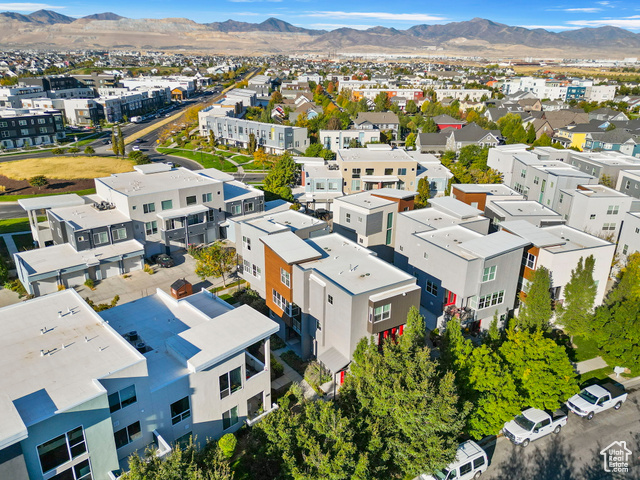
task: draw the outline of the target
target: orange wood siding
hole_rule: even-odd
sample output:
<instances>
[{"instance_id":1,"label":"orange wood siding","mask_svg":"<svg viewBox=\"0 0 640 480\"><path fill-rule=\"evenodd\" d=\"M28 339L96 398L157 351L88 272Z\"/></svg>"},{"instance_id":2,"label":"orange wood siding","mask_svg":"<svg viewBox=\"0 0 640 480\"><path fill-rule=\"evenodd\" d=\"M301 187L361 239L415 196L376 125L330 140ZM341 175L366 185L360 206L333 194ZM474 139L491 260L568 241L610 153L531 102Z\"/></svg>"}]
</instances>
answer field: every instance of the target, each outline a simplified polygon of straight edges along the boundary
<instances>
[{"instance_id":1,"label":"orange wood siding","mask_svg":"<svg viewBox=\"0 0 640 480\"><path fill-rule=\"evenodd\" d=\"M452 196L455 196L456 199L462 202L471 206L472 203L477 202L477 209L484 211L486 204L486 193L466 193L461 191L454 187L453 186L452 192Z\"/></svg>"},{"instance_id":2,"label":"orange wood siding","mask_svg":"<svg viewBox=\"0 0 640 480\"><path fill-rule=\"evenodd\" d=\"M385 196L378 194L374 193L371 195L387 200L392 201L398 204L398 212L406 211L404 209L413 210L414 208L414 198L408 199L399 199Z\"/></svg>"},{"instance_id":3,"label":"orange wood siding","mask_svg":"<svg viewBox=\"0 0 640 480\"><path fill-rule=\"evenodd\" d=\"M265 253L265 265L264 267L266 304L272 311L282 316L283 310L273 302L272 290L275 289L284 299L293 304L292 293L292 289L281 282L281 268L290 273L292 284L292 266L288 264L272 250L268 246L264 245Z\"/></svg>"},{"instance_id":4,"label":"orange wood siding","mask_svg":"<svg viewBox=\"0 0 640 480\"><path fill-rule=\"evenodd\" d=\"M530 281L532 277L535 270L530 268L525 265L524 267L524 271L523 276L525 279ZM536 263L537 265L538 258L540 251L539 247L532 246L525 252L531 254L535 256L536 258Z\"/></svg>"}]
</instances>

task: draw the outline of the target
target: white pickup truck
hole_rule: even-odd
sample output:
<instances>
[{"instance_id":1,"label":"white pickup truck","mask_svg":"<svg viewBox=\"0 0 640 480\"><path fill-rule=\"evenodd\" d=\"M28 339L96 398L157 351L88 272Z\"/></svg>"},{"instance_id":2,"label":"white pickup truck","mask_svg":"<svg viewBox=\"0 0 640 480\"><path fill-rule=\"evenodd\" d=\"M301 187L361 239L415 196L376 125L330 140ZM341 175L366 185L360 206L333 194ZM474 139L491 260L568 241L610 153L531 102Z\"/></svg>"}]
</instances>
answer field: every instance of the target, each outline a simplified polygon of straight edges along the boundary
<instances>
[{"instance_id":1,"label":"white pickup truck","mask_svg":"<svg viewBox=\"0 0 640 480\"><path fill-rule=\"evenodd\" d=\"M569 409L576 414L591 420L595 414L613 407L617 411L626 400L628 395L623 388L611 383L607 383L602 385L592 385L582 390L577 394L570 398L566 403Z\"/></svg>"},{"instance_id":2,"label":"white pickup truck","mask_svg":"<svg viewBox=\"0 0 640 480\"><path fill-rule=\"evenodd\" d=\"M525 410L511 421L506 423L503 429L503 434L515 444L524 447L528 446L530 442L552 433L556 434L560 433L561 429L567 422L567 416L564 412L558 411L552 415L544 411L534 408L530 408Z\"/></svg>"}]
</instances>

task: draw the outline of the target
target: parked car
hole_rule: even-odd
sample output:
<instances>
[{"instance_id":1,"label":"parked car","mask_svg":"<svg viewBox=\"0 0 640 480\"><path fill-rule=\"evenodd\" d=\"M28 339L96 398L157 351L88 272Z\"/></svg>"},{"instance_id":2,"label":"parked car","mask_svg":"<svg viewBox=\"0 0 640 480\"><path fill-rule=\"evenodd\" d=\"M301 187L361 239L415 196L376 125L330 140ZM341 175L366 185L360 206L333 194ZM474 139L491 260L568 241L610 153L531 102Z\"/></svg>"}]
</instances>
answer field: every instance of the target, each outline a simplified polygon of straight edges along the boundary
<instances>
[{"instance_id":1,"label":"parked car","mask_svg":"<svg viewBox=\"0 0 640 480\"><path fill-rule=\"evenodd\" d=\"M610 382L600 385L592 385L583 389L577 394L570 398L566 403L567 406L573 413L591 420L595 414L613 407L616 410L620 409L622 405L626 400L628 395L625 391L624 387L616 385Z\"/></svg>"},{"instance_id":2,"label":"parked car","mask_svg":"<svg viewBox=\"0 0 640 480\"><path fill-rule=\"evenodd\" d=\"M333 217L333 212L331 212L323 208L318 208L313 212L313 216L319 219L327 221Z\"/></svg>"},{"instance_id":3,"label":"parked car","mask_svg":"<svg viewBox=\"0 0 640 480\"><path fill-rule=\"evenodd\" d=\"M524 447L528 446L530 442L538 439L551 433L559 434L562 427L566 425L567 421L567 414L562 411L557 411L552 414L535 408L530 408L525 410L511 421L506 423L503 429L504 435L515 444Z\"/></svg>"},{"instance_id":4,"label":"parked car","mask_svg":"<svg viewBox=\"0 0 640 480\"><path fill-rule=\"evenodd\" d=\"M144 139L140 138L139 138L135 140L135 143L140 143L144 142Z\"/></svg>"},{"instance_id":5,"label":"parked car","mask_svg":"<svg viewBox=\"0 0 640 480\"><path fill-rule=\"evenodd\" d=\"M170 255L166 254L162 253L164 254L159 254L152 257L152 261L158 265L160 267L165 268L169 268L174 266L175 264L173 259Z\"/></svg>"},{"instance_id":6,"label":"parked car","mask_svg":"<svg viewBox=\"0 0 640 480\"><path fill-rule=\"evenodd\" d=\"M140 147L138 145L134 145L132 148L132 151L140 151Z\"/></svg>"},{"instance_id":7,"label":"parked car","mask_svg":"<svg viewBox=\"0 0 640 480\"><path fill-rule=\"evenodd\" d=\"M437 472L433 475L429 475L423 474L418 477L419 480L457 480L478 479L481 475L488 467L488 460L486 452L474 441L470 440L459 445L455 460L443 470Z\"/></svg>"}]
</instances>

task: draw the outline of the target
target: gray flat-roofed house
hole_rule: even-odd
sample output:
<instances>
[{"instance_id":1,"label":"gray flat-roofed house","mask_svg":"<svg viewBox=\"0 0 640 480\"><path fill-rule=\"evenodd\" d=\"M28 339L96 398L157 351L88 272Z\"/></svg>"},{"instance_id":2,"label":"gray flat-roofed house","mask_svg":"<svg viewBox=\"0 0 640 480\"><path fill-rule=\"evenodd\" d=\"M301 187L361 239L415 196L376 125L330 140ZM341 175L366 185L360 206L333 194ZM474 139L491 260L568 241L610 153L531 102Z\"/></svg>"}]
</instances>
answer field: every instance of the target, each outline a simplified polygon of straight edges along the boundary
<instances>
[{"instance_id":1,"label":"gray flat-roofed house","mask_svg":"<svg viewBox=\"0 0 640 480\"><path fill-rule=\"evenodd\" d=\"M544 206L538 202L531 200L501 200L488 202L485 209L485 214L491 221L492 225L498 225L503 222L517 220L524 220L536 226L546 226L563 224L566 222L562 215Z\"/></svg>"},{"instance_id":2,"label":"gray flat-roofed house","mask_svg":"<svg viewBox=\"0 0 640 480\"><path fill-rule=\"evenodd\" d=\"M109 480L116 478L120 469L127 470L129 456L154 445L160 458L192 436L200 438L218 438L271 410L270 373L270 337L278 328L274 322L248 306L234 308L206 291L178 300L159 290L156 294L98 313L92 310L73 289L0 309L0 317L6 332L0 344L4 354L0 363L0 383L3 394L0 398L0 458L12 460L0 462L0 478L15 480L61 478ZM19 324L21 328L12 330L9 326Z\"/></svg>"}]
</instances>

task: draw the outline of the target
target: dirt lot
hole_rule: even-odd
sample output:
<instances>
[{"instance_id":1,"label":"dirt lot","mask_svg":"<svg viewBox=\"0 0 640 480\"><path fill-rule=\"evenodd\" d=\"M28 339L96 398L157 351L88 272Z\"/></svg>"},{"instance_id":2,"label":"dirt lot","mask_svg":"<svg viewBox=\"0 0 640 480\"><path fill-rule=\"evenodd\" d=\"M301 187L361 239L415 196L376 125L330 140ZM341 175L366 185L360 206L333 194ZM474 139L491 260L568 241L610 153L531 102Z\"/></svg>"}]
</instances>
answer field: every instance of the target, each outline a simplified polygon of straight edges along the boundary
<instances>
[{"instance_id":1,"label":"dirt lot","mask_svg":"<svg viewBox=\"0 0 640 480\"><path fill-rule=\"evenodd\" d=\"M40 189L30 186L27 180L16 180L0 175L0 185L6 187L5 195L21 195L44 194L71 192L94 188L94 179L73 179L69 180L59 179L49 179L49 185Z\"/></svg>"}]
</instances>

